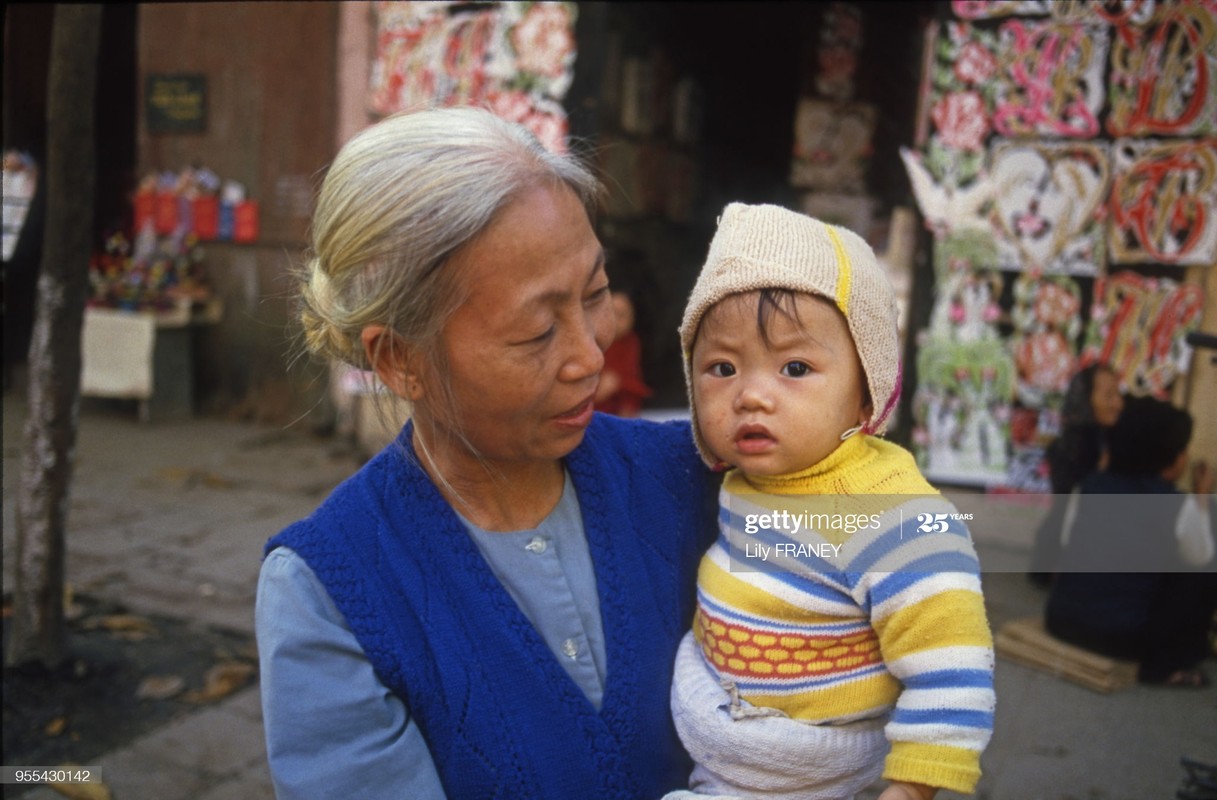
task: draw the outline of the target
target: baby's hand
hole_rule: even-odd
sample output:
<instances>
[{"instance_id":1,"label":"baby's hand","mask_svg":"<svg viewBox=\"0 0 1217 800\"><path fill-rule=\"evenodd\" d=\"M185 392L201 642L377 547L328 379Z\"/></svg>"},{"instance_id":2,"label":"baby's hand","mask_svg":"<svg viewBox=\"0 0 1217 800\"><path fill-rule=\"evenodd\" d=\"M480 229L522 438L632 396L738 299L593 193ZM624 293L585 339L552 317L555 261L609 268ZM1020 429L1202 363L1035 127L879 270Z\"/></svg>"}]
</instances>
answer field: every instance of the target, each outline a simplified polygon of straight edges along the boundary
<instances>
[{"instance_id":1,"label":"baby's hand","mask_svg":"<svg viewBox=\"0 0 1217 800\"><path fill-rule=\"evenodd\" d=\"M879 795L878 800L933 800L938 790L933 787L917 784L898 782L893 782Z\"/></svg>"}]
</instances>

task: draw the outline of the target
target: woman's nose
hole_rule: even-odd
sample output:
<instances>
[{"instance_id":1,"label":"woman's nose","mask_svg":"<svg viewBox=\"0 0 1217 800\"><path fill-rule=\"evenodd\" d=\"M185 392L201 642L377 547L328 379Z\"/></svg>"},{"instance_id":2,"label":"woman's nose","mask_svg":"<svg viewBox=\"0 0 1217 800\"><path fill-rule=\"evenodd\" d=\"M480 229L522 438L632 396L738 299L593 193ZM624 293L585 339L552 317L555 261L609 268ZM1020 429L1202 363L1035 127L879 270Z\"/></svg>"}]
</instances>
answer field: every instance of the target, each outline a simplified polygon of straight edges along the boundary
<instances>
[{"instance_id":1,"label":"woman's nose","mask_svg":"<svg viewBox=\"0 0 1217 800\"><path fill-rule=\"evenodd\" d=\"M605 320L600 320L596 315L585 313L572 332L569 350L564 359L560 374L562 380L573 382L597 375L603 368L605 362L603 349L611 342L612 314L607 315Z\"/></svg>"}]
</instances>

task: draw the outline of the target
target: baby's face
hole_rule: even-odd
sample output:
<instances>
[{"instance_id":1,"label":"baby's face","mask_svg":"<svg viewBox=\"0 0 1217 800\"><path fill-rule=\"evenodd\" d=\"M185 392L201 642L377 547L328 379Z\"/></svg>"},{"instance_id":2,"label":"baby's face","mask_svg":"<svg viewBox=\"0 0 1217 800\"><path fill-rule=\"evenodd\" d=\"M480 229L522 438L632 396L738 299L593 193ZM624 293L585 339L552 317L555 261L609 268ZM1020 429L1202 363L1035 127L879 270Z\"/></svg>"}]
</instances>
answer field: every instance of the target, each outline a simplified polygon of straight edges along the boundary
<instances>
[{"instance_id":1,"label":"baby's face","mask_svg":"<svg viewBox=\"0 0 1217 800\"><path fill-rule=\"evenodd\" d=\"M762 336L757 324L758 291L731 296L715 305L705 316L694 345L691 364L694 396L702 439L717 458L750 474L768 476L800 471L824 459L839 445L842 432L867 420L872 410L865 402L864 374L845 319L836 307L824 299L804 294L797 294L798 322L775 312L768 327L768 346Z\"/></svg>"}]
</instances>

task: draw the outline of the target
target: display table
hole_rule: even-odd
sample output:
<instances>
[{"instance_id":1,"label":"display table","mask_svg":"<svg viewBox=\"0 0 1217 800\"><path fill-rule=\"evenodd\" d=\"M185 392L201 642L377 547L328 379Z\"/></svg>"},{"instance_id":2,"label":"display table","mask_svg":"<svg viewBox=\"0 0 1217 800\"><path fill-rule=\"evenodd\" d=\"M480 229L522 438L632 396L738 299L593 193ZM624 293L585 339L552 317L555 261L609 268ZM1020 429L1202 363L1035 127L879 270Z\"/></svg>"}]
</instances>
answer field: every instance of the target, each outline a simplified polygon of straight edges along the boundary
<instances>
[{"instance_id":1,"label":"display table","mask_svg":"<svg viewBox=\"0 0 1217 800\"><path fill-rule=\"evenodd\" d=\"M183 304L167 312L131 311L102 308L86 308L82 336L82 359L81 396L138 400L140 420L189 417L193 412L194 385L193 333L198 327L217 323L222 315L222 304L217 298L198 305Z\"/></svg>"}]
</instances>

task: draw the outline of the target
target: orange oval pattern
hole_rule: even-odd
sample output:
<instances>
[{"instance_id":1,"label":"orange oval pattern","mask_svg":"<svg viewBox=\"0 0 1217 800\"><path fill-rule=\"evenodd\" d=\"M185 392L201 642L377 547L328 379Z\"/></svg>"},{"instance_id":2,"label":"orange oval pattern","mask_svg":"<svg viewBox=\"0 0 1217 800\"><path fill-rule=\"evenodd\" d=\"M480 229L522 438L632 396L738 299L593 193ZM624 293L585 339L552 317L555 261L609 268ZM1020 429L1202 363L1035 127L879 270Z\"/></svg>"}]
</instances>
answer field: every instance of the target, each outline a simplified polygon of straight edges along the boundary
<instances>
[{"instance_id":1,"label":"orange oval pattern","mask_svg":"<svg viewBox=\"0 0 1217 800\"><path fill-rule=\"evenodd\" d=\"M788 632L747 626L708 614L703 607L695 615L693 628L695 637L708 660L724 673L743 678L800 679L810 676L820 677L857 670L881 661L878 637L872 629L843 636L819 636L793 635Z\"/></svg>"}]
</instances>

